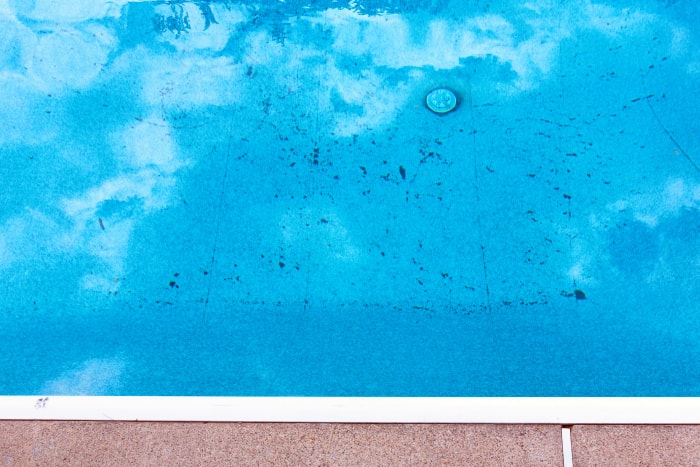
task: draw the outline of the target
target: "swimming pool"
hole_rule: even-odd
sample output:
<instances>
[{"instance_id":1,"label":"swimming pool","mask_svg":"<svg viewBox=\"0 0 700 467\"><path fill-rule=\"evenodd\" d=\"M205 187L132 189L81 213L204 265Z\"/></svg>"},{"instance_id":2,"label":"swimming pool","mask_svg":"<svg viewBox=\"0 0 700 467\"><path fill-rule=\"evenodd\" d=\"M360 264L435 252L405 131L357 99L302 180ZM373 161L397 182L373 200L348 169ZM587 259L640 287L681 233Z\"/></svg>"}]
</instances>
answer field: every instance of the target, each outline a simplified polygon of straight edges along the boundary
<instances>
[{"instance_id":1,"label":"swimming pool","mask_svg":"<svg viewBox=\"0 0 700 467\"><path fill-rule=\"evenodd\" d=\"M700 393L700 180L698 6L688 0L599 3L539 0L534 2L418 1L399 7L392 1L87 1L58 6L40 1L0 3L9 48L2 53L0 171L4 184L0 225L1 395L407 397L697 397ZM438 113L426 96L441 88L454 95Z\"/></svg>"}]
</instances>

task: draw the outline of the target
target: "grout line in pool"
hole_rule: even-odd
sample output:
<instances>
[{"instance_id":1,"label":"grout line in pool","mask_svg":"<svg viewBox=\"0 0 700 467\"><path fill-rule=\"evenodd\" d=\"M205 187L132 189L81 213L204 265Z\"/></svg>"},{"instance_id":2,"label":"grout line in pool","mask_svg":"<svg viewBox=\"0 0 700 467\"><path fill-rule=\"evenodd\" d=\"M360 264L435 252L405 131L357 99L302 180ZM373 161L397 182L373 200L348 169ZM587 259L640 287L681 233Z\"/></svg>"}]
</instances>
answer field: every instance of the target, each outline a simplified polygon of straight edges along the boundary
<instances>
[{"instance_id":1,"label":"grout line in pool","mask_svg":"<svg viewBox=\"0 0 700 467\"><path fill-rule=\"evenodd\" d=\"M211 258L207 282L206 295L202 315L202 322L206 321L206 316L209 300L211 288L211 281L214 274L215 259L218 243L225 191L229 166L229 162L231 150L232 130L231 126L229 126L227 148L223 174L221 182L221 189L216 210L216 220Z\"/></svg>"}]
</instances>

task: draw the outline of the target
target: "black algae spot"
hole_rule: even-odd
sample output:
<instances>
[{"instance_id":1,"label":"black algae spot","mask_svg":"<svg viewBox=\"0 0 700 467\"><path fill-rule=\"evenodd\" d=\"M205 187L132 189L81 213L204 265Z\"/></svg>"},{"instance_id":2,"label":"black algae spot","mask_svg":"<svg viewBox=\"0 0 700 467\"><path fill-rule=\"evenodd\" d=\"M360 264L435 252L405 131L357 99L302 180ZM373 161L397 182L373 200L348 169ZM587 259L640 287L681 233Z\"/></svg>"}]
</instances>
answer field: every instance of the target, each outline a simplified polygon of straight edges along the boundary
<instances>
[{"instance_id":1,"label":"black algae spot","mask_svg":"<svg viewBox=\"0 0 700 467\"><path fill-rule=\"evenodd\" d=\"M401 178L405 180L406 176L406 171L404 167L402 166L399 167L399 173L400 171Z\"/></svg>"},{"instance_id":2,"label":"black algae spot","mask_svg":"<svg viewBox=\"0 0 700 467\"><path fill-rule=\"evenodd\" d=\"M285 263L281 262L278 263L280 268L284 268L285 267Z\"/></svg>"},{"instance_id":3,"label":"black algae spot","mask_svg":"<svg viewBox=\"0 0 700 467\"><path fill-rule=\"evenodd\" d=\"M582 290L577 289L574 291L574 295L577 301L578 300L584 300L586 299L586 295L585 294Z\"/></svg>"},{"instance_id":4,"label":"black algae spot","mask_svg":"<svg viewBox=\"0 0 700 467\"><path fill-rule=\"evenodd\" d=\"M179 287L175 281L170 281L169 284L170 287L173 288L179 288Z\"/></svg>"}]
</instances>

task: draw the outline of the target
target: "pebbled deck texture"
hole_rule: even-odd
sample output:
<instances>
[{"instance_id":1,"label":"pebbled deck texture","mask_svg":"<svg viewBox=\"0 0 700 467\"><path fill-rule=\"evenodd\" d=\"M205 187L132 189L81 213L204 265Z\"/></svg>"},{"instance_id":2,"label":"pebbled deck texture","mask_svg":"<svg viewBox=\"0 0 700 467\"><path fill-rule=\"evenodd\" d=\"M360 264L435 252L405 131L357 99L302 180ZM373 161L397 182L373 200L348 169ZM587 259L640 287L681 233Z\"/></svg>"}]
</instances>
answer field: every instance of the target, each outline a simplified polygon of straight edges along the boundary
<instances>
[{"instance_id":1,"label":"pebbled deck texture","mask_svg":"<svg viewBox=\"0 0 700 467\"><path fill-rule=\"evenodd\" d=\"M401 465L562 466L561 426L552 425L375 424L281 423L202 423L43 421L0 421L0 466L63 465L107 466L116 465L365 465ZM575 425L571 433L574 466L700 466L700 426L669 425Z\"/></svg>"},{"instance_id":2,"label":"pebbled deck texture","mask_svg":"<svg viewBox=\"0 0 700 467\"><path fill-rule=\"evenodd\" d=\"M555 466L562 464L561 427L554 425L471 425L423 424L417 425L380 424L200 423L0 421L0 465L20 466L31 465L283 465L486 465Z\"/></svg>"},{"instance_id":3,"label":"pebbled deck texture","mask_svg":"<svg viewBox=\"0 0 700 467\"><path fill-rule=\"evenodd\" d=\"M700 466L700 425L639 425L631 426L609 425L575 425L571 432L573 459L575 467L596 466Z\"/></svg>"}]
</instances>

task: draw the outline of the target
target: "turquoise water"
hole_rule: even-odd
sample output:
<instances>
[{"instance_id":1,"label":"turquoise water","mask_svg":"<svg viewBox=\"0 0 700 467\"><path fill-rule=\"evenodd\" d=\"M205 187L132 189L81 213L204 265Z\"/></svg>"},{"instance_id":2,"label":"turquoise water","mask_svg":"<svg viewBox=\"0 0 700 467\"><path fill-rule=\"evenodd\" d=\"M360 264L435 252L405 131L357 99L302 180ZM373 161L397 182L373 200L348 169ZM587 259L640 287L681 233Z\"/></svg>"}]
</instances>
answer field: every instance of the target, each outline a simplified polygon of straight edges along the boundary
<instances>
[{"instance_id":1,"label":"turquoise water","mask_svg":"<svg viewBox=\"0 0 700 467\"><path fill-rule=\"evenodd\" d=\"M618 2L421 0L404 7L393 1L77 1L65 6L46 1L0 0L3 46L0 52L0 207L0 394L185 395L470 396L700 396L700 99L699 7L691 0ZM454 111L436 115L425 104L425 95L437 88L451 89L458 101Z\"/></svg>"}]
</instances>

